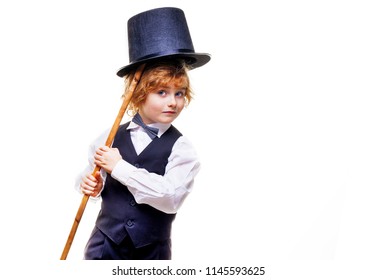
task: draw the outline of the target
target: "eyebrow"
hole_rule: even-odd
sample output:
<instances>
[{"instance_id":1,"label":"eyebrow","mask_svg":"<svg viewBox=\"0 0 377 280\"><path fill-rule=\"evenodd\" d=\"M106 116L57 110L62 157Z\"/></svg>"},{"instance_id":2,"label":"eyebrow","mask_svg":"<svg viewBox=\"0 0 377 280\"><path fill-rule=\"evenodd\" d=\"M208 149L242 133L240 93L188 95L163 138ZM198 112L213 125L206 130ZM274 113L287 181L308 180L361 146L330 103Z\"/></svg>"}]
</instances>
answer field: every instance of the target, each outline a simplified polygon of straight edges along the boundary
<instances>
[{"instance_id":1,"label":"eyebrow","mask_svg":"<svg viewBox=\"0 0 377 280\"><path fill-rule=\"evenodd\" d=\"M164 86L160 86L156 88L159 89L169 89L173 88L179 91L180 90L186 90L189 88L187 87L172 87Z\"/></svg>"}]
</instances>

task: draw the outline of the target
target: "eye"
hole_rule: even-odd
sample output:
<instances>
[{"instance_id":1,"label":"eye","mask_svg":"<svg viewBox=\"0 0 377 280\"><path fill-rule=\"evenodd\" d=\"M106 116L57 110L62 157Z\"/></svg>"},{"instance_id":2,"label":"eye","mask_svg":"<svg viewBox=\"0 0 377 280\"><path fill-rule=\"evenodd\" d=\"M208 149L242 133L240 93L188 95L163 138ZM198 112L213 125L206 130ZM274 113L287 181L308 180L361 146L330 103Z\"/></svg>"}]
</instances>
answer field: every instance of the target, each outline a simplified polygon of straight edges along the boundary
<instances>
[{"instance_id":1,"label":"eye","mask_svg":"<svg viewBox=\"0 0 377 280\"><path fill-rule=\"evenodd\" d=\"M167 93L163 90L159 90L157 93L161 96L165 96L166 94Z\"/></svg>"},{"instance_id":2,"label":"eye","mask_svg":"<svg viewBox=\"0 0 377 280\"><path fill-rule=\"evenodd\" d=\"M178 92L177 93L176 91L175 96L180 97L184 97L185 96L185 92L181 91Z\"/></svg>"}]
</instances>

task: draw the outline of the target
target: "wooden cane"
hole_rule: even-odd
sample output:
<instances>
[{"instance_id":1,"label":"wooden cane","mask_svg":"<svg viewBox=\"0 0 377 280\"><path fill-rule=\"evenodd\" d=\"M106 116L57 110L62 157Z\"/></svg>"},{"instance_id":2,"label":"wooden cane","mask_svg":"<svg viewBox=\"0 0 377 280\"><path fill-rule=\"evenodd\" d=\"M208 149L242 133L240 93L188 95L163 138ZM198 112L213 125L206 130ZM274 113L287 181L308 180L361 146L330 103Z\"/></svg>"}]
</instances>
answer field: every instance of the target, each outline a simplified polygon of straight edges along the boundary
<instances>
[{"instance_id":1,"label":"wooden cane","mask_svg":"<svg viewBox=\"0 0 377 280\"><path fill-rule=\"evenodd\" d=\"M134 91L139 81L145 66L145 64L141 64L138 68L133 77L130 85L125 96L121 107L110 131L107 139L105 145L109 147L111 146L121 121L128 106L132 97ZM66 260L68 254L81 219L90 196L85 194L83 197L75 218L65 246L61 256L60 260ZM96 165L92 173L93 177L101 168Z\"/></svg>"}]
</instances>

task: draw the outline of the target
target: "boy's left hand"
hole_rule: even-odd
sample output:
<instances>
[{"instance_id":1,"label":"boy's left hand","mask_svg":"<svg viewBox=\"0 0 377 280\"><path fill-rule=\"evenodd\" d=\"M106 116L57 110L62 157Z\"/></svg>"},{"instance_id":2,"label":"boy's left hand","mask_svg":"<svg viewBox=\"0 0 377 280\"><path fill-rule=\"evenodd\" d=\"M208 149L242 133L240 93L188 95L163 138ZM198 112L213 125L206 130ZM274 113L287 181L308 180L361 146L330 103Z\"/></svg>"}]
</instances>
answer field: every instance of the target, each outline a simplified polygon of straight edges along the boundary
<instances>
[{"instance_id":1,"label":"boy's left hand","mask_svg":"<svg viewBox=\"0 0 377 280\"><path fill-rule=\"evenodd\" d=\"M94 157L94 163L99 166L103 169L108 173L111 174L112 171L119 160L122 160L122 156L120 154L118 149L116 148L110 148L106 146L102 146L97 149L95 154Z\"/></svg>"}]
</instances>

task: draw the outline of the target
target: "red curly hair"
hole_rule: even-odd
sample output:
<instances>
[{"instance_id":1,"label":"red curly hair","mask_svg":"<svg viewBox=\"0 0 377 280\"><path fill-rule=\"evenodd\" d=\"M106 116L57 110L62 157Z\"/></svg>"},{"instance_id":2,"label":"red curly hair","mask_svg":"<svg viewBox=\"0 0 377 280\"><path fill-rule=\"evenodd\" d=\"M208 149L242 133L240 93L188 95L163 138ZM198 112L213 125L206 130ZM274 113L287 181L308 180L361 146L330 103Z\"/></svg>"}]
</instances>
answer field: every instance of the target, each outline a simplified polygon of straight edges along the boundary
<instances>
[{"instance_id":1,"label":"red curly hair","mask_svg":"<svg viewBox=\"0 0 377 280\"><path fill-rule=\"evenodd\" d=\"M145 101L148 94L155 91L172 84L177 88L181 88L185 89L185 93L186 107L192 99L193 92L190 86L190 82L188 74L189 68L184 61L175 60L173 61L163 61L147 64L131 99L128 108L129 115L134 115ZM128 89L134 75L134 71L132 71L127 75L125 77L125 90L123 96L124 97Z\"/></svg>"}]
</instances>

